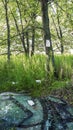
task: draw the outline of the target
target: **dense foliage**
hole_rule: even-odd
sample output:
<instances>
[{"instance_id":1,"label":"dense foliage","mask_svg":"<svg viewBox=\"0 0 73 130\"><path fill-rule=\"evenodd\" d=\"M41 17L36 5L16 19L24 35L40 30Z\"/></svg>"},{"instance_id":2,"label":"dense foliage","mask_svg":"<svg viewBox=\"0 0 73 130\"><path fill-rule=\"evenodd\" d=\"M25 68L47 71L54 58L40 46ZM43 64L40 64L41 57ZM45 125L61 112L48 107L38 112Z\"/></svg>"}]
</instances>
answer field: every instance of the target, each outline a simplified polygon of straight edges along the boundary
<instances>
[{"instance_id":1,"label":"dense foliage","mask_svg":"<svg viewBox=\"0 0 73 130\"><path fill-rule=\"evenodd\" d=\"M0 58L0 91L20 91L24 92L25 91L30 92L35 95L42 95L43 91L45 94L45 90L48 94L51 90L61 88L66 86L73 82L72 79L73 71L72 73L73 65L73 56L67 55L69 56L62 55L64 56L55 56L56 63L56 67L57 75L55 79L54 74L53 67L50 62L50 72L47 78L45 65L46 57L43 55L36 55L31 58L28 58L22 55L20 56L16 56L18 57L13 56L12 55L11 60L9 64L8 64L5 56L1 57Z\"/></svg>"},{"instance_id":2,"label":"dense foliage","mask_svg":"<svg viewBox=\"0 0 73 130\"><path fill-rule=\"evenodd\" d=\"M10 53L24 53L27 55L33 55L36 50L44 51L43 30L42 19L42 17L41 2L45 2L45 0L41 1L36 0L36 3L35 0L23 0L25 1L17 0L1 0L0 3L0 54L8 54L8 52L10 57ZM52 39L53 46L53 50L56 52L60 52L62 53L67 52L71 52L73 47L73 42L72 37L73 39L73 8L73 4L72 0L65 0L61 1L55 0L53 1L47 2L48 6L48 14L50 22L51 37Z\"/></svg>"}]
</instances>

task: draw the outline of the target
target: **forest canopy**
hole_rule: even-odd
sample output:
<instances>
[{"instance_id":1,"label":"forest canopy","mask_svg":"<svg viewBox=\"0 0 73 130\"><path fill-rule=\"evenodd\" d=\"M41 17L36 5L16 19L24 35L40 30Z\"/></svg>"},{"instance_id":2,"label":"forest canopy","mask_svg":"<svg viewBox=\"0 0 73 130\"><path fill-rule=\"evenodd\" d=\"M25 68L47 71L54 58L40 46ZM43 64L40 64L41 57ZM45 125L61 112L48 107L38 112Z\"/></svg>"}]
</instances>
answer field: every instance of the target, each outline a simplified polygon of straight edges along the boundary
<instances>
[{"instance_id":1,"label":"forest canopy","mask_svg":"<svg viewBox=\"0 0 73 130\"><path fill-rule=\"evenodd\" d=\"M46 11L48 12L49 24L51 39L52 43L53 51L57 53L73 53L72 49L73 47L73 4L72 0L65 0L61 1L57 0L47 0L49 1L43 0L36 0L36 3L35 0L21 0L1 0L0 3L0 54L7 54L9 59L11 54L24 53L27 55L32 55L38 50L42 52L44 52L45 51L44 46L44 29L42 15L43 12L46 13ZM47 22L45 18L45 25L46 27ZM46 6L44 7L42 9L42 5ZM45 11L45 7L48 9L46 10ZM48 15L46 14L45 14L46 16ZM47 7L46 5L47 3Z\"/></svg>"}]
</instances>

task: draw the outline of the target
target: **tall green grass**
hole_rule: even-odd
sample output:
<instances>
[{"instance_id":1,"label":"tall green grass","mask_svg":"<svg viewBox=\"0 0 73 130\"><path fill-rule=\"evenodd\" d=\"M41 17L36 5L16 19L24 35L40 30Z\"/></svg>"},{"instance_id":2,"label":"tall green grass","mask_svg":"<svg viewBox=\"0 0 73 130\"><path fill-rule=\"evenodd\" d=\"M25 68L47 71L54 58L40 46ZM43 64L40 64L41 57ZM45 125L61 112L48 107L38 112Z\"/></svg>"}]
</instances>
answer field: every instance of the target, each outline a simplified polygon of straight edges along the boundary
<instances>
[{"instance_id":1,"label":"tall green grass","mask_svg":"<svg viewBox=\"0 0 73 130\"><path fill-rule=\"evenodd\" d=\"M54 69L51 62L49 63L50 65L50 70L49 74L47 78L48 82L46 82L46 64L46 56L42 55L35 55L32 57L30 57L28 58L23 55L18 55L20 56L11 56L11 59L9 63L8 64L7 60L5 56L0 56L0 91L22 91L20 90L26 91L24 90L30 91L28 90L33 91L33 89L36 93L36 90L40 90L43 86L48 87L55 83L56 81L56 80L54 76ZM66 80L70 80L73 73L73 56L66 55L68 56L63 55L61 56L55 56L55 69L57 76L57 80L60 81ZM36 80L39 81L39 80L42 82L36 82Z\"/></svg>"},{"instance_id":2,"label":"tall green grass","mask_svg":"<svg viewBox=\"0 0 73 130\"><path fill-rule=\"evenodd\" d=\"M57 74L59 79L70 79L72 75L73 71L73 56L71 55L61 55L57 56L56 54L55 59L56 72Z\"/></svg>"},{"instance_id":3,"label":"tall green grass","mask_svg":"<svg viewBox=\"0 0 73 130\"><path fill-rule=\"evenodd\" d=\"M39 56L38 55L28 58L22 55L21 56L13 57L12 55L10 63L7 62L5 57L0 57L0 86L2 90L4 89L5 91L8 90L6 91L11 90L18 90L25 89L29 90L27 89L32 89L33 87L35 88L39 85L36 82L36 80L42 80L45 76L45 57L43 55Z\"/></svg>"}]
</instances>

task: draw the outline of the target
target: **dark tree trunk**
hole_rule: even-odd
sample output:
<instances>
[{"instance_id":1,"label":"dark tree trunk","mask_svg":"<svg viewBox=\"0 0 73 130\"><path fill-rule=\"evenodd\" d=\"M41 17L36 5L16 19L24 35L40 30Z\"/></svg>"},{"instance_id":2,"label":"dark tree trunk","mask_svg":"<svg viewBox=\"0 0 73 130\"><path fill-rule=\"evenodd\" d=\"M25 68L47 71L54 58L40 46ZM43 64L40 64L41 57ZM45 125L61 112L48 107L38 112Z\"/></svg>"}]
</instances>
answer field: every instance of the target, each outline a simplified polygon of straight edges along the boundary
<instances>
[{"instance_id":1,"label":"dark tree trunk","mask_svg":"<svg viewBox=\"0 0 73 130\"><path fill-rule=\"evenodd\" d=\"M56 25L53 16L51 16L52 17L52 20L57 34L58 39L59 39L60 43L61 43L61 40L60 40L60 34L58 29ZM56 45L60 52L61 52L61 49L56 42ZM63 45L61 44L61 45Z\"/></svg>"},{"instance_id":2,"label":"dark tree trunk","mask_svg":"<svg viewBox=\"0 0 73 130\"><path fill-rule=\"evenodd\" d=\"M35 28L33 26L32 31L32 45L31 56L34 55L34 49L35 37Z\"/></svg>"},{"instance_id":3,"label":"dark tree trunk","mask_svg":"<svg viewBox=\"0 0 73 130\"><path fill-rule=\"evenodd\" d=\"M29 56L29 39L28 30L26 33L26 41L27 47L27 51L26 55Z\"/></svg>"},{"instance_id":4,"label":"dark tree trunk","mask_svg":"<svg viewBox=\"0 0 73 130\"><path fill-rule=\"evenodd\" d=\"M60 24L59 17L57 17L58 19L58 23L60 35L60 39L61 47L61 54L65 53L64 52L63 39L62 31L61 28Z\"/></svg>"},{"instance_id":5,"label":"dark tree trunk","mask_svg":"<svg viewBox=\"0 0 73 130\"><path fill-rule=\"evenodd\" d=\"M64 52L63 39L62 29L61 29L59 16L58 11L58 6L57 9L57 17L58 25L60 36L59 37L61 45L61 54L65 53Z\"/></svg>"},{"instance_id":6,"label":"dark tree trunk","mask_svg":"<svg viewBox=\"0 0 73 130\"><path fill-rule=\"evenodd\" d=\"M8 61L10 61L10 26L9 22L8 9L8 4L7 0L4 0L3 2L5 10L5 14L7 27L7 38L8 50Z\"/></svg>"},{"instance_id":7,"label":"dark tree trunk","mask_svg":"<svg viewBox=\"0 0 73 130\"><path fill-rule=\"evenodd\" d=\"M20 31L17 21L12 11L11 11L11 13L14 19L15 25L16 26L17 33L19 35L21 42L23 46L23 49L24 49L25 54L27 53L27 51L25 46L24 30L23 30L23 27L22 27L22 30ZM21 25L22 26L22 24ZM22 32L21 32L22 31Z\"/></svg>"},{"instance_id":8,"label":"dark tree trunk","mask_svg":"<svg viewBox=\"0 0 73 130\"><path fill-rule=\"evenodd\" d=\"M42 16L43 25L44 31L44 41L46 53L48 56L48 60L50 61L51 59L54 66L54 58L52 46L51 37L50 31L49 22L48 9L48 4L47 0L41 0Z\"/></svg>"},{"instance_id":9,"label":"dark tree trunk","mask_svg":"<svg viewBox=\"0 0 73 130\"><path fill-rule=\"evenodd\" d=\"M26 55L27 55L27 50L28 50L25 45L25 41L24 30L22 19L22 16L21 12L20 5L18 1L19 0L16 0L17 5L19 12L20 16L20 20L22 29L22 34L20 34L21 40L23 47L24 50Z\"/></svg>"}]
</instances>

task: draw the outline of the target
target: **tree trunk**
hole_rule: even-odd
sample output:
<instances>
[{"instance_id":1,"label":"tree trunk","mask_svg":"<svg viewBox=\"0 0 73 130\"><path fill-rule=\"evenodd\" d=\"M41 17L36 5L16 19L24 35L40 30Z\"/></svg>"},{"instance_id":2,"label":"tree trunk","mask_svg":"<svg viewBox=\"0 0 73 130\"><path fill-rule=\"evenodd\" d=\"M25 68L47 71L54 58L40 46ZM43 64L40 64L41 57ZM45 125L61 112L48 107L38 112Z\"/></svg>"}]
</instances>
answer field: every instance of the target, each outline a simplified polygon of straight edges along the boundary
<instances>
[{"instance_id":1,"label":"tree trunk","mask_svg":"<svg viewBox=\"0 0 73 130\"><path fill-rule=\"evenodd\" d=\"M60 36L59 37L61 45L61 54L65 53L64 52L63 39L62 29L61 29L59 16L58 11L58 6L57 9L57 17L58 25Z\"/></svg>"},{"instance_id":2,"label":"tree trunk","mask_svg":"<svg viewBox=\"0 0 73 130\"><path fill-rule=\"evenodd\" d=\"M54 64L54 58L52 46L51 37L50 31L49 22L48 9L48 4L47 0L41 0L42 16L43 25L44 31L44 41L46 53L48 56L48 61L52 60L53 66Z\"/></svg>"},{"instance_id":3,"label":"tree trunk","mask_svg":"<svg viewBox=\"0 0 73 130\"><path fill-rule=\"evenodd\" d=\"M10 27L8 14L8 4L7 0L4 0L3 2L5 10L5 14L7 27L7 38L8 50L8 61L10 61Z\"/></svg>"},{"instance_id":4,"label":"tree trunk","mask_svg":"<svg viewBox=\"0 0 73 130\"><path fill-rule=\"evenodd\" d=\"M32 45L31 56L34 55L34 48L35 36L35 28L33 26L32 31Z\"/></svg>"},{"instance_id":5,"label":"tree trunk","mask_svg":"<svg viewBox=\"0 0 73 130\"><path fill-rule=\"evenodd\" d=\"M26 33L26 41L27 47L27 51L26 55L29 56L29 39L28 30Z\"/></svg>"},{"instance_id":6,"label":"tree trunk","mask_svg":"<svg viewBox=\"0 0 73 130\"><path fill-rule=\"evenodd\" d=\"M21 40L23 47L24 50L26 55L27 55L27 50L28 50L25 45L25 41L24 30L22 19L22 16L20 6L20 2L19 4L18 0L16 0L17 5L19 12L21 25L22 30L22 34L20 33ZM16 29L20 31L19 32L21 31L18 29Z\"/></svg>"}]
</instances>

